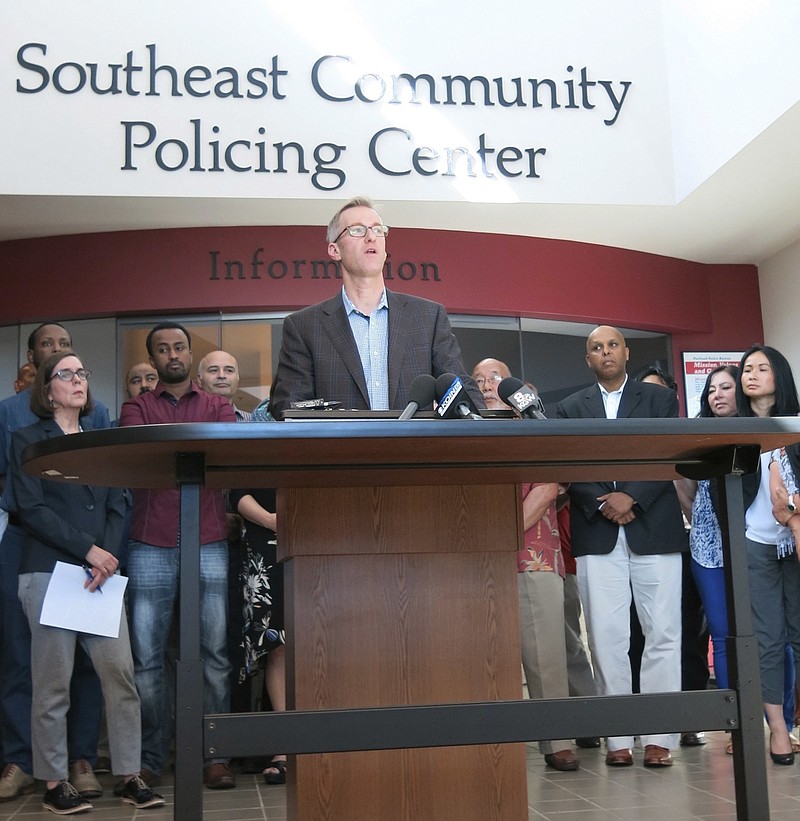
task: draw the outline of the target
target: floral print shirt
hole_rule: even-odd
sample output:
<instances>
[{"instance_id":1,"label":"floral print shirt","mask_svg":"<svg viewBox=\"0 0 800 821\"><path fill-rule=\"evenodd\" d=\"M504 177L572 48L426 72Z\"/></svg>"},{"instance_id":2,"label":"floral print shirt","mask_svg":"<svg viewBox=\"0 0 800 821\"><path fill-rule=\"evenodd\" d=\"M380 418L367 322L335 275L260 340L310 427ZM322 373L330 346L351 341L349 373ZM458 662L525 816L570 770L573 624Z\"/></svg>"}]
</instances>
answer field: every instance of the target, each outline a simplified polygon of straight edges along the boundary
<instances>
[{"instance_id":1,"label":"floral print shirt","mask_svg":"<svg viewBox=\"0 0 800 821\"><path fill-rule=\"evenodd\" d=\"M700 480L697 485L697 489L692 507L692 524L689 537L691 554L696 563L705 568L721 568L723 564L722 539L720 527L711 501L709 480Z\"/></svg>"},{"instance_id":2,"label":"floral print shirt","mask_svg":"<svg viewBox=\"0 0 800 821\"><path fill-rule=\"evenodd\" d=\"M552 502L541 519L524 533L524 545L517 555L518 572L556 572L563 578L565 574L564 560L561 549L561 543L557 520L556 502ZM521 486L523 501L532 490L544 483L526 483Z\"/></svg>"}]
</instances>

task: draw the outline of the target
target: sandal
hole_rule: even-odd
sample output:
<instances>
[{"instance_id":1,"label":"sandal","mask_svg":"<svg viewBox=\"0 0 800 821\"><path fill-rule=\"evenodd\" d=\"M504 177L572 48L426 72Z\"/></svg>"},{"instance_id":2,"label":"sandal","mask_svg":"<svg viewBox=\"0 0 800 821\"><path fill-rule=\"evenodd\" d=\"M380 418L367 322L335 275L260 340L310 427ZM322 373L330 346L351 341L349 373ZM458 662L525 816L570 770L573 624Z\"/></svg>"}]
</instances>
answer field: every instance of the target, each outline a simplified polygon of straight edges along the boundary
<instances>
[{"instance_id":1,"label":"sandal","mask_svg":"<svg viewBox=\"0 0 800 821\"><path fill-rule=\"evenodd\" d=\"M286 783L287 762L284 760L276 760L271 762L267 768L263 771L264 780L267 785L281 785Z\"/></svg>"}]
</instances>

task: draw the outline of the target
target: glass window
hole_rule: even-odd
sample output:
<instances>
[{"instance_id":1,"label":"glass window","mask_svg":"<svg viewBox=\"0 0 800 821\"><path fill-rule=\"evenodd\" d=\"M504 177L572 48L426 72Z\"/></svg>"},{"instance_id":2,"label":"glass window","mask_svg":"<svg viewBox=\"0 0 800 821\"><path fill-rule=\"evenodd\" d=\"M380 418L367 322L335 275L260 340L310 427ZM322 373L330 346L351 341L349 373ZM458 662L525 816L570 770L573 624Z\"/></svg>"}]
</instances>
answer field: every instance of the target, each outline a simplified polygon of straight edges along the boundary
<instances>
[{"instance_id":1,"label":"glass window","mask_svg":"<svg viewBox=\"0 0 800 821\"><path fill-rule=\"evenodd\" d=\"M468 372L483 358L494 357L507 363L513 375L536 384L550 415L559 400L594 381L585 361L585 341L593 325L554 320L508 317L450 315L451 323L462 350L465 366ZM194 376L200 359L211 351L221 348L236 357L240 367L240 387L234 402L241 409L251 410L268 394L277 365L284 312L171 317L188 329L192 337ZM119 406L126 399L125 376L133 364L148 360L145 339L150 330L162 317L68 321L77 353L85 357L84 364L93 370L92 391L94 396L108 406L112 419L116 417ZM641 367L655 362L671 371L670 337L663 334L622 328L631 350L628 372L632 375ZM1 366L6 386L0 393L0 399L11 394L18 364L25 360L27 338L36 323L0 329Z\"/></svg>"},{"instance_id":2,"label":"glass window","mask_svg":"<svg viewBox=\"0 0 800 821\"><path fill-rule=\"evenodd\" d=\"M234 398L234 404L241 409L251 411L268 394L273 377L280 345L282 320L285 313L206 318L190 317L173 319L188 330L191 336L193 359L192 378L196 377L198 364L205 355L212 351L222 349L234 356L239 364L240 378L239 390ZM125 376L132 365L149 359L146 348L146 338L151 329L163 319L152 319L119 320L119 350L120 354L119 395L120 404L127 397L125 389Z\"/></svg>"}]
</instances>

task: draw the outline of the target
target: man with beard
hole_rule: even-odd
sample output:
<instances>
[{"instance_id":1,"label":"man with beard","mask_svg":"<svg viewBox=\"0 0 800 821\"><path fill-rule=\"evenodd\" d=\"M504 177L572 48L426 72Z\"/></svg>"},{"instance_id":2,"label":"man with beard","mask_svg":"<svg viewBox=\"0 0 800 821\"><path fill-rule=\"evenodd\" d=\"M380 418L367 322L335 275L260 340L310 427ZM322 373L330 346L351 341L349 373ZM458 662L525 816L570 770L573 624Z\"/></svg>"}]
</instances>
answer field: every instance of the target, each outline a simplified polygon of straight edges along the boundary
<instances>
[{"instance_id":1,"label":"man with beard","mask_svg":"<svg viewBox=\"0 0 800 821\"><path fill-rule=\"evenodd\" d=\"M177 591L179 562L179 490L136 490L134 498L128 561L128 608L135 677L142 705L142 777L150 787L158 783L169 747L171 722L165 663L165 653ZM146 345L150 360L160 379L154 388L123 403L119 426L191 422L236 422L232 406L226 398L200 390L189 375L192 363L191 340L187 330L175 322L157 324L147 336ZM204 615L201 639L204 681L204 713L226 713L229 709L230 664L227 652L227 555L226 520L222 490L201 489L200 539L201 587L200 608ZM225 789L237 785L226 760L206 760L203 780L210 789Z\"/></svg>"},{"instance_id":2,"label":"man with beard","mask_svg":"<svg viewBox=\"0 0 800 821\"><path fill-rule=\"evenodd\" d=\"M129 398L132 398L142 393L152 390L156 386L158 379L158 375L154 367L148 362L140 362L131 367L126 377L126 391Z\"/></svg>"}]
</instances>

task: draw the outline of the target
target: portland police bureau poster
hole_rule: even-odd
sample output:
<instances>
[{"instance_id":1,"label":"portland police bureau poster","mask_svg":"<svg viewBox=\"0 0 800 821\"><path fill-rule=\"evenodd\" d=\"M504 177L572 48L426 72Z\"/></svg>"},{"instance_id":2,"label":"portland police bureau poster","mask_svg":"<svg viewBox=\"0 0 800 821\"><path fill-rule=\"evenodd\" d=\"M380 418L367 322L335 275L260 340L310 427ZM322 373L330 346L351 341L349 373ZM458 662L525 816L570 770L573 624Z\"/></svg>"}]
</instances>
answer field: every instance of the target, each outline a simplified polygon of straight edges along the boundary
<instances>
[{"instance_id":1,"label":"portland police bureau poster","mask_svg":"<svg viewBox=\"0 0 800 821\"><path fill-rule=\"evenodd\" d=\"M549 203L670 204L674 199L661 3L656 0L618 0L613 5L579 2L514 4L513 14L462 3L294 2L180 0L107 3L96 0L39 0L28 4L4 4L0 13L0 95L5 125L0 131L3 194L335 198L366 192L378 199Z\"/></svg>"},{"instance_id":2,"label":"portland police bureau poster","mask_svg":"<svg viewBox=\"0 0 800 821\"><path fill-rule=\"evenodd\" d=\"M744 351L738 352L683 352L683 359L685 398L688 418L693 418L697 416L700 410L700 398L708 376L712 371L722 366L731 365L738 366Z\"/></svg>"}]
</instances>

